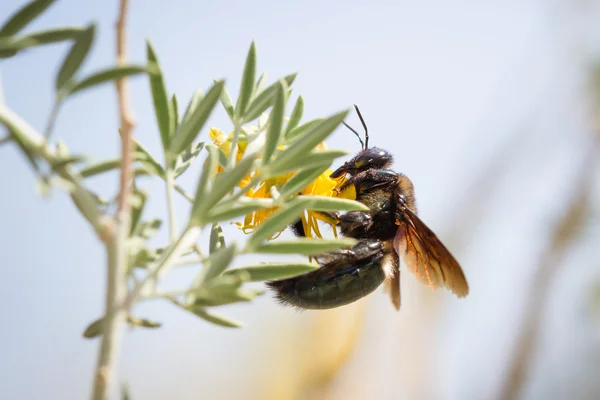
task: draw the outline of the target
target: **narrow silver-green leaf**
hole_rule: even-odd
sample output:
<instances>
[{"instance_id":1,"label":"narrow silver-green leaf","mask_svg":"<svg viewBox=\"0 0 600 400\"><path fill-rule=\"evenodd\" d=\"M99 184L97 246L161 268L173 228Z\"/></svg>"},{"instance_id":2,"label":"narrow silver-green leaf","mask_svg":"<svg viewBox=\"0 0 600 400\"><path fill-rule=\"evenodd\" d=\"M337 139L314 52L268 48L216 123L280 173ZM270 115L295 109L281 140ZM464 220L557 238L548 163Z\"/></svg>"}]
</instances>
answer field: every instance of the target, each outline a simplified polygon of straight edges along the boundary
<instances>
[{"instance_id":1,"label":"narrow silver-green leaf","mask_svg":"<svg viewBox=\"0 0 600 400\"><path fill-rule=\"evenodd\" d=\"M253 300L258 296L263 294L265 290L258 289L232 288L231 287L220 290L209 290L201 289L196 292L193 307L219 306L241 302L248 302Z\"/></svg>"},{"instance_id":2,"label":"narrow silver-green leaf","mask_svg":"<svg viewBox=\"0 0 600 400\"><path fill-rule=\"evenodd\" d=\"M248 200L232 202L233 204L229 201L217 204L216 206L209 210L205 218L205 223L225 221L231 221L231 220L261 209L273 207L274 203L272 199L248 199Z\"/></svg>"},{"instance_id":3,"label":"narrow silver-green leaf","mask_svg":"<svg viewBox=\"0 0 600 400\"><path fill-rule=\"evenodd\" d=\"M202 170L194 197L191 213L190 224L195 225L200 225L204 222L201 219L200 210L205 199L210 178L215 174L217 163L217 148L212 145L207 145L206 147L209 153Z\"/></svg>"},{"instance_id":4,"label":"narrow silver-green leaf","mask_svg":"<svg viewBox=\"0 0 600 400\"><path fill-rule=\"evenodd\" d=\"M272 104L275 93L277 86L278 81L268 87L253 100L250 104L247 111L244 116L243 121L245 123L253 120L257 118ZM283 78L286 83L288 87L293 83L297 74L295 73Z\"/></svg>"},{"instance_id":5,"label":"narrow silver-green leaf","mask_svg":"<svg viewBox=\"0 0 600 400\"><path fill-rule=\"evenodd\" d=\"M145 161L149 163L153 168L159 176L163 177L165 176L165 172L161 164L157 160L141 142L134 138L134 141L136 145L134 156L137 161Z\"/></svg>"},{"instance_id":6,"label":"narrow silver-green leaf","mask_svg":"<svg viewBox=\"0 0 600 400\"><path fill-rule=\"evenodd\" d=\"M92 45L95 33L95 25L90 25L85 31L81 33L72 46L61 67L57 76L55 84L55 89L58 91L64 89L67 84L70 83L73 77L80 67L88 55Z\"/></svg>"},{"instance_id":7,"label":"narrow silver-green leaf","mask_svg":"<svg viewBox=\"0 0 600 400\"><path fill-rule=\"evenodd\" d=\"M146 221L140 224L136 232L137 235L144 239L148 239L155 235L162 225L162 221L158 219L151 219L153 220Z\"/></svg>"},{"instance_id":8,"label":"narrow silver-green leaf","mask_svg":"<svg viewBox=\"0 0 600 400\"><path fill-rule=\"evenodd\" d=\"M55 0L38 0L36 1L32 1L28 3L21 8L8 19L0 29L0 37L9 36L13 35L17 33L46 10Z\"/></svg>"},{"instance_id":9,"label":"narrow silver-green leaf","mask_svg":"<svg viewBox=\"0 0 600 400\"><path fill-rule=\"evenodd\" d=\"M241 268L231 269L224 272L223 276L236 275L243 276L245 281L258 282L262 281L286 279L294 277L314 270L320 267L318 266L320 265L308 263L296 263L275 262L269 263L250 265Z\"/></svg>"},{"instance_id":10,"label":"narrow silver-green leaf","mask_svg":"<svg viewBox=\"0 0 600 400\"><path fill-rule=\"evenodd\" d=\"M246 215L252 212L269 207L263 203L255 202L257 203L237 204L233 206L222 206L218 205L211 209L205 217L205 223L227 221ZM258 200L269 200L271 206L274 202L270 199L255 199Z\"/></svg>"},{"instance_id":11,"label":"narrow silver-green leaf","mask_svg":"<svg viewBox=\"0 0 600 400\"><path fill-rule=\"evenodd\" d=\"M177 158L174 168L175 178L179 177L182 174L187 170L194 160L204 147L204 143L203 142L199 143L193 143L179 156Z\"/></svg>"},{"instance_id":12,"label":"narrow silver-green leaf","mask_svg":"<svg viewBox=\"0 0 600 400\"><path fill-rule=\"evenodd\" d=\"M20 50L41 45L71 40L75 40L86 29L78 27L64 27L66 28L48 29L50 30L41 31L19 37L0 37L0 58L7 58L13 56Z\"/></svg>"},{"instance_id":13,"label":"narrow silver-green leaf","mask_svg":"<svg viewBox=\"0 0 600 400\"><path fill-rule=\"evenodd\" d=\"M263 91L266 85L267 75L266 73L261 74L261 75L256 83L255 90L254 88L252 99L251 97L251 102Z\"/></svg>"},{"instance_id":14,"label":"narrow silver-green leaf","mask_svg":"<svg viewBox=\"0 0 600 400\"><path fill-rule=\"evenodd\" d=\"M291 143L297 139L301 140L302 136L308 132L324 120L323 118L317 118L296 127L286 132L285 141L287 143Z\"/></svg>"},{"instance_id":15,"label":"narrow silver-green leaf","mask_svg":"<svg viewBox=\"0 0 600 400\"><path fill-rule=\"evenodd\" d=\"M273 104L269 119L269 123L266 138L262 161L264 165L269 163L270 159L278 145L280 140L285 109L285 81L281 81L276 84L275 94L273 98Z\"/></svg>"},{"instance_id":16,"label":"narrow silver-green leaf","mask_svg":"<svg viewBox=\"0 0 600 400\"><path fill-rule=\"evenodd\" d=\"M214 223L211 229L209 249L211 255L217 251L225 246L225 240L224 235L222 229L218 223Z\"/></svg>"},{"instance_id":17,"label":"narrow silver-green leaf","mask_svg":"<svg viewBox=\"0 0 600 400\"><path fill-rule=\"evenodd\" d=\"M170 116L170 137L171 139L174 135L177 129L179 122L179 114L177 97L174 93L171 98L171 100L169 104Z\"/></svg>"},{"instance_id":18,"label":"narrow silver-green leaf","mask_svg":"<svg viewBox=\"0 0 600 400\"><path fill-rule=\"evenodd\" d=\"M169 148L169 143L171 120L169 102L168 96L164 80L162 71L155 52L149 40L147 42L147 58L148 64L155 66L156 70L155 74L149 75L149 79L152 95L154 105L155 115L160 134L162 144L165 151Z\"/></svg>"},{"instance_id":19,"label":"narrow silver-green leaf","mask_svg":"<svg viewBox=\"0 0 600 400\"><path fill-rule=\"evenodd\" d=\"M300 159L298 159L294 162L287 163L281 167L265 170L265 175L270 177L281 176L289 172L297 171L301 169L310 169L320 167L324 165L331 166L331 165L335 159L348 154L348 152L341 150L313 150Z\"/></svg>"},{"instance_id":20,"label":"narrow silver-green leaf","mask_svg":"<svg viewBox=\"0 0 600 400\"><path fill-rule=\"evenodd\" d=\"M246 60L238 97L235 108L235 115L238 120L242 120L252 95L256 79L256 51L255 44L253 41L248 52Z\"/></svg>"},{"instance_id":21,"label":"narrow silver-green leaf","mask_svg":"<svg viewBox=\"0 0 600 400\"><path fill-rule=\"evenodd\" d=\"M201 89L197 89L190 100L187 107L181 122L181 124L186 123L189 119L191 117L192 113L197 107L200 102L203 98L204 97L203 93Z\"/></svg>"},{"instance_id":22,"label":"narrow silver-green leaf","mask_svg":"<svg viewBox=\"0 0 600 400\"><path fill-rule=\"evenodd\" d=\"M232 101L232 99L227 89L224 87L222 91L220 96L220 100L225 110L229 116L233 122L235 110Z\"/></svg>"},{"instance_id":23,"label":"narrow silver-green leaf","mask_svg":"<svg viewBox=\"0 0 600 400\"><path fill-rule=\"evenodd\" d=\"M259 247L266 240L271 238L275 234L282 231L290 224L296 221L303 211L311 208L312 201L306 198L298 199L296 198L292 200L284 207L272 215L259 226L250 237L247 243L247 249L251 249Z\"/></svg>"},{"instance_id":24,"label":"narrow silver-green leaf","mask_svg":"<svg viewBox=\"0 0 600 400\"><path fill-rule=\"evenodd\" d=\"M293 143L275 159L269 167L274 171L285 168L288 164L298 163L306 153L310 152L319 144L327 138L343 121L347 114L347 111L345 111L334 115L326 119L313 127L310 131L303 135L302 140L298 140Z\"/></svg>"},{"instance_id":25,"label":"narrow silver-green leaf","mask_svg":"<svg viewBox=\"0 0 600 400\"><path fill-rule=\"evenodd\" d=\"M324 239L300 238L292 241L283 241L279 240L266 243L254 249L253 252L257 253L278 254L291 254L314 255L322 254L332 251L350 247L356 243L356 240L348 238L328 240Z\"/></svg>"},{"instance_id":26,"label":"narrow silver-green leaf","mask_svg":"<svg viewBox=\"0 0 600 400\"><path fill-rule=\"evenodd\" d=\"M196 139L214 108L224 86L224 81L218 81L210 89L194 110L192 110L190 116L181 123L172 141L169 151L174 156L179 154Z\"/></svg>"},{"instance_id":27,"label":"narrow silver-green leaf","mask_svg":"<svg viewBox=\"0 0 600 400\"><path fill-rule=\"evenodd\" d=\"M246 175L250 173L252 167L255 160L256 154L247 154L232 170L228 170L218 174L210 191L205 197L199 210L204 214L208 214L207 210L209 210L237 186Z\"/></svg>"},{"instance_id":28,"label":"narrow silver-green leaf","mask_svg":"<svg viewBox=\"0 0 600 400\"><path fill-rule=\"evenodd\" d=\"M119 79L143 73L153 73L155 70L146 66L128 65L123 66L118 66L96 72L76 83L71 87L69 89L69 94L74 94L85 89L101 84L114 81Z\"/></svg>"},{"instance_id":29,"label":"narrow silver-green leaf","mask_svg":"<svg viewBox=\"0 0 600 400\"><path fill-rule=\"evenodd\" d=\"M284 133L284 137L287 137L292 130L297 127L303 115L304 107L304 101L302 96L299 96L293 109L288 122L285 129Z\"/></svg>"},{"instance_id":30,"label":"narrow silver-green leaf","mask_svg":"<svg viewBox=\"0 0 600 400\"><path fill-rule=\"evenodd\" d=\"M203 269L201 273L202 279L199 280L200 286L205 282L210 280L221 274L230 264L236 252L236 247L235 242L229 246L222 248L210 255L210 257L205 261Z\"/></svg>"},{"instance_id":31,"label":"narrow silver-green leaf","mask_svg":"<svg viewBox=\"0 0 600 400\"><path fill-rule=\"evenodd\" d=\"M218 164L224 169L226 169L228 166L228 158L223 149L219 147L218 148Z\"/></svg>"},{"instance_id":32,"label":"narrow silver-green leaf","mask_svg":"<svg viewBox=\"0 0 600 400\"><path fill-rule=\"evenodd\" d=\"M147 193L142 190L134 190L130 197L131 211L131 217L130 236L132 236L135 231L138 227L145 205L147 198Z\"/></svg>"},{"instance_id":33,"label":"narrow silver-green leaf","mask_svg":"<svg viewBox=\"0 0 600 400\"><path fill-rule=\"evenodd\" d=\"M244 326L242 323L221 315L210 312L203 308L197 307L190 309L191 312L203 319L214 324L225 327L232 328L240 328Z\"/></svg>"},{"instance_id":34,"label":"narrow silver-green leaf","mask_svg":"<svg viewBox=\"0 0 600 400\"><path fill-rule=\"evenodd\" d=\"M302 199L311 200L312 202L310 209L316 211L368 211L369 209L367 206L359 202L347 199L341 198L330 197L322 196L312 196L298 196L297 199Z\"/></svg>"}]
</instances>

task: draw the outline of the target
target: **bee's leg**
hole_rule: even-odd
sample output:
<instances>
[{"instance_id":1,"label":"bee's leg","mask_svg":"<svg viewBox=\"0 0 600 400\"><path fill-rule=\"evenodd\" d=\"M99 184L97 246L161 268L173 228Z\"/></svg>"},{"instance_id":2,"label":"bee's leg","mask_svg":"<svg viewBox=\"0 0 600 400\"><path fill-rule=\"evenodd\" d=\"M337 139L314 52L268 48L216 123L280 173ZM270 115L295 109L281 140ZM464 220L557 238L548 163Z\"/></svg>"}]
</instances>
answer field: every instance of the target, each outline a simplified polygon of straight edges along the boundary
<instances>
[{"instance_id":1,"label":"bee's leg","mask_svg":"<svg viewBox=\"0 0 600 400\"><path fill-rule=\"evenodd\" d=\"M384 244L377 240L362 240L350 249L341 249L329 252L325 254L314 257L322 263L337 262L355 262L368 259L380 253L383 249Z\"/></svg>"},{"instance_id":2,"label":"bee's leg","mask_svg":"<svg viewBox=\"0 0 600 400\"><path fill-rule=\"evenodd\" d=\"M364 231L369 229L372 225L372 218L370 212L358 211L351 211L346 213L334 212L323 212L322 214L326 215L335 220L339 222L339 226L345 236L355 237L351 233L357 229L360 229Z\"/></svg>"}]
</instances>

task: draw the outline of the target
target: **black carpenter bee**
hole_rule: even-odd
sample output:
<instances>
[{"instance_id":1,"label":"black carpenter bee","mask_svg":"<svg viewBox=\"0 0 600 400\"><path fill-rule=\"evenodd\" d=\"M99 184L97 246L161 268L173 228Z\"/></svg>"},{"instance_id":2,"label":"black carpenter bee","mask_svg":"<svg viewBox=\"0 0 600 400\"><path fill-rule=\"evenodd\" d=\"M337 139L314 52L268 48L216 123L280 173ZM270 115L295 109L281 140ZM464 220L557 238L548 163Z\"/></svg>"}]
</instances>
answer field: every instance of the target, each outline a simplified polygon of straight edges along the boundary
<instances>
[{"instance_id":1,"label":"black carpenter bee","mask_svg":"<svg viewBox=\"0 0 600 400\"><path fill-rule=\"evenodd\" d=\"M355 106L356 111L365 130L365 143L356 131L344 123L360 140L362 150L354 157L345 163L331 174L331 178L349 177L339 189L341 191L353 184L356 194L356 200L369 207L369 212L359 211L327 214L336 220L344 236L358 239L358 243L349 249L329 253L317 258L321 267L311 272L292 278L267 283L282 303L305 309L327 309L349 304L369 294L385 282L390 294L392 302L396 309L400 309L400 278L399 259L403 260L407 268L416 275L418 279L433 288L444 286L461 298L469 293L468 283L459 264L437 237L417 216L413 184L406 176L388 169L394 159L387 150L368 146L369 139L368 130L359 109ZM291 227L297 236L305 236L300 222Z\"/></svg>"}]
</instances>

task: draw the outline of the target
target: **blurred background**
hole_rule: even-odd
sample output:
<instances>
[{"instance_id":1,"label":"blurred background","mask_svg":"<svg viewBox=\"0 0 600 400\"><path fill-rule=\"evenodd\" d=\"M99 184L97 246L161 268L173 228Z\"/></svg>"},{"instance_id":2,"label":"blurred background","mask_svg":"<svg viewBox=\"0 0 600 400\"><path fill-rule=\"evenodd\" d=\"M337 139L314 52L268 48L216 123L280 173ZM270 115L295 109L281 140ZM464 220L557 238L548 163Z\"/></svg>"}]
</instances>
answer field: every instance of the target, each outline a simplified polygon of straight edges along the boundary
<instances>
[{"instance_id":1,"label":"blurred background","mask_svg":"<svg viewBox=\"0 0 600 400\"><path fill-rule=\"evenodd\" d=\"M136 306L136 314L163 322L159 330L127 329L119 378L128 385L133 399L596 399L600 398L600 184L598 172L600 113L594 69L600 52L600 0L548 1L396 1L297 2L237 1L207 2L145 0L132 2L128 25L130 60L144 63L146 37L151 40L159 56L168 87L185 104L196 88L209 88L213 78L224 78L235 97L247 50L253 38L257 43L259 72L266 71L271 81L292 72L300 72L293 91L306 99L306 120L358 104L369 126L372 143L396 154L394 168L414 181L421 218L439 235L461 263L472 289L468 297L460 300L445 291L432 291L406 272L402 276L402 309L396 313L381 290L352 305L327 312L300 312L278 306L267 294L254 303L222 307L218 310L247 324L246 328L229 330L209 324L160 300ZM58 190L46 199L35 194L35 176L15 147L0 146L2 277L0 281L0 397L8 399L60 398L77 400L88 396L99 341L82 339L83 329L103 312L105 254L92 231ZM66 45L41 47L0 63L5 102L40 131L44 128L53 100L53 78L68 49ZM83 152L98 160L118 155L117 115L114 86L105 85L66 103L55 126L55 135L65 140L74 152ZM61 0L27 30L97 22L100 30L84 72L113 65L117 2ZM157 154L160 145L146 78L130 79L137 137ZM142 184L152 194L149 214L165 216L163 184L149 179ZM350 132L340 128L328 141L329 147L359 151L360 145ZM116 185L116 174L92 181L95 190L109 194ZM192 268L174 272L167 285L185 284L197 272ZM2 0L0 7L1 21L25 2ZM222 109L209 122L227 132L232 128ZM227 241L244 239L235 227L226 228ZM192 189L198 173L187 173L182 185ZM185 216L188 205L178 197L179 217ZM347 122L360 127L354 114Z\"/></svg>"}]
</instances>

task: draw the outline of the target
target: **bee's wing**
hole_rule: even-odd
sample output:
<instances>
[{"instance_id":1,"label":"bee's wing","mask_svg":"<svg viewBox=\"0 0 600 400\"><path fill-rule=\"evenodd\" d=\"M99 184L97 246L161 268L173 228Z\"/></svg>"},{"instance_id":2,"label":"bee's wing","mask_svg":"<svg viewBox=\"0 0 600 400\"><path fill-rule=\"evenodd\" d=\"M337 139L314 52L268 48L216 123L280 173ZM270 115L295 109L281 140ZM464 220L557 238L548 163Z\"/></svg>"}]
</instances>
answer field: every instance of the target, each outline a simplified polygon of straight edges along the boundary
<instances>
[{"instance_id":1,"label":"bee's wing","mask_svg":"<svg viewBox=\"0 0 600 400\"><path fill-rule=\"evenodd\" d=\"M398 254L405 262L409 270L415 274L419 280L433 287L445 286L459 297L465 297L469 291L468 283L460 266L453 256L437 237L413 212L406 208L403 213L403 220L398 222L399 226L394 241L394 248Z\"/></svg>"}]
</instances>

